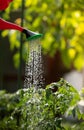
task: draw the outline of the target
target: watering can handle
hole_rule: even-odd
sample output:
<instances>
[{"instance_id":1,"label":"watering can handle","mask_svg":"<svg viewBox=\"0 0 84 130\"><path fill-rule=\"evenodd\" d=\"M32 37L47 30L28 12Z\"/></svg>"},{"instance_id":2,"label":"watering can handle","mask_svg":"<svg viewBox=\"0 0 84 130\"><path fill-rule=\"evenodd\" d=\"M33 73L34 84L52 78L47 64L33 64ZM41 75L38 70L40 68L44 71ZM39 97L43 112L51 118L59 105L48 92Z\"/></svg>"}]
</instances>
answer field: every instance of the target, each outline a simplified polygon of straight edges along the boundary
<instances>
[{"instance_id":1,"label":"watering can handle","mask_svg":"<svg viewBox=\"0 0 84 130\"><path fill-rule=\"evenodd\" d=\"M12 30L10 29L21 31L22 33L23 29L22 27L10 22L8 22L0 18L0 30L6 30L7 29ZM0 10L4 10L9 6L10 2L14 1L12 0L0 0Z\"/></svg>"},{"instance_id":2,"label":"watering can handle","mask_svg":"<svg viewBox=\"0 0 84 130\"><path fill-rule=\"evenodd\" d=\"M9 6L10 2L14 1L12 0L0 0L0 10L4 10Z\"/></svg>"}]
</instances>

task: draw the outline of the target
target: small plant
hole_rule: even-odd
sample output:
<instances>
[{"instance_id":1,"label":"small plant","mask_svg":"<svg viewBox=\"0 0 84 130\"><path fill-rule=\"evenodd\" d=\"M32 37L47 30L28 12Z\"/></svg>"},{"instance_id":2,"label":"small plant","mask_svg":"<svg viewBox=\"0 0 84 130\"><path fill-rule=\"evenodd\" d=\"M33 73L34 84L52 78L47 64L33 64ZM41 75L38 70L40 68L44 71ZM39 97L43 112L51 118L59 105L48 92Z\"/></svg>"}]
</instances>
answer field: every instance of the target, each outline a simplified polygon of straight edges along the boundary
<instances>
[{"instance_id":1,"label":"small plant","mask_svg":"<svg viewBox=\"0 0 84 130\"><path fill-rule=\"evenodd\" d=\"M41 88L36 90L35 88L31 88L19 90L16 93L12 94L6 94L5 92L1 91L0 94L0 130L16 130L14 129L23 130L63 130L65 129L62 125L63 116L67 110L69 110L70 107L76 106L76 105L80 99L78 92L74 89L75 88L64 80L62 78L59 82L50 84L51 85L46 86L45 90Z\"/></svg>"}]
</instances>

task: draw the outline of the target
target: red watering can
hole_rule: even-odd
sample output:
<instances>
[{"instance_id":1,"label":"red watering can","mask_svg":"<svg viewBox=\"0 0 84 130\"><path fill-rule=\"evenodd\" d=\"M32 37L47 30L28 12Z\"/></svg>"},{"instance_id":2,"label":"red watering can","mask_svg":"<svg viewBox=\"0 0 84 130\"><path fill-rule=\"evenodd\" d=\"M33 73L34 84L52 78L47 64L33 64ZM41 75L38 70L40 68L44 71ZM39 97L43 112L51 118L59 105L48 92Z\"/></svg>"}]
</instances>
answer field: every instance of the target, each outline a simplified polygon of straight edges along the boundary
<instances>
[{"instance_id":1,"label":"red watering can","mask_svg":"<svg viewBox=\"0 0 84 130\"><path fill-rule=\"evenodd\" d=\"M42 36L42 34L36 33L26 29L13 23L9 22L6 21L1 18L0 19L0 30L4 30L9 29L9 30L14 29L12 30L17 30L25 34L27 39L30 40L38 38ZM0 0L0 10L4 10L9 6L10 2L14 1L12 0Z\"/></svg>"}]
</instances>

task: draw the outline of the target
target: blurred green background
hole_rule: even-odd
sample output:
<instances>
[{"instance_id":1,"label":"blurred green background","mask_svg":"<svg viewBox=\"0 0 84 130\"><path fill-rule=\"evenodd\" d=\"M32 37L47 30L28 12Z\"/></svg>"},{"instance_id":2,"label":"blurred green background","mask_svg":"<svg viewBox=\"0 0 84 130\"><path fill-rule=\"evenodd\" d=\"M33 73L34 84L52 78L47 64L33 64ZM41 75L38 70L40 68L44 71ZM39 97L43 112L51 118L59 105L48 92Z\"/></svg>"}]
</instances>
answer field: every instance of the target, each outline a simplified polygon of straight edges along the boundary
<instances>
[{"instance_id":1,"label":"blurred green background","mask_svg":"<svg viewBox=\"0 0 84 130\"><path fill-rule=\"evenodd\" d=\"M21 21L23 20L23 26L26 28L36 32L37 31L41 33L43 33L43 37L41 39L41 43L43 55L43 57L45 65L45 84L48 84L55 81L58 81L65 73L75 69L79 71L82 71L84 67L84 1L82 0L66 0L68 1L60 0L33 0L35 1L29 0L24 0L24 10L20 10L22 9L22 1L20 0L15 0L9 5L11 6L4 11L0 12L0 16L4 19L15 23L21 25ZM0 89L5 89L10 92L15 92L18 88L18 84L19 66L20 50L21 38L21 34L16 31L10 30L12 31L6 30L4 31L0 31ZM28 50L28 42L24 37L22 47L22 61L21 80L20 78L23 87L24 80L25 62L25 56ZM24 19L21 19L22 11L24 11Z\"/></svg>"}]
</instances>

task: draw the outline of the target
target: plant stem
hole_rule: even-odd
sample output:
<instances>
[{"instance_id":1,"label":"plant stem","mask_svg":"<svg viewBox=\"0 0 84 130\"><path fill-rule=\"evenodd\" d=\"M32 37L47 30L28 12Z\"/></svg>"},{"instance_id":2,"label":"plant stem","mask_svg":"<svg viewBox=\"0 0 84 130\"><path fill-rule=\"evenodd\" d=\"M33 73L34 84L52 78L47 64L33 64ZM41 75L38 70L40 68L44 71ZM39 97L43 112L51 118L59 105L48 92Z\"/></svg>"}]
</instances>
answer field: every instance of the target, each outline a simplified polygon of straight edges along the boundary
<instances>
[{"instance_id":1,"label":"plant stem","mask_svg":"<svg viewBox=\"0 0 84 130\"><path fill-rule=\"evenodd\" d=\"M22 48L23 40L23 36L21 32L20 45L20 53L19 51L20 55L19 62L20 60L19 66L18 79L18 87L19 89L22 88L22 83L21 79L22 75ZM24 12L24 0L22 0L22 5L21 18L21 26L23 26Z\"/></svg>"}]
</instances>

